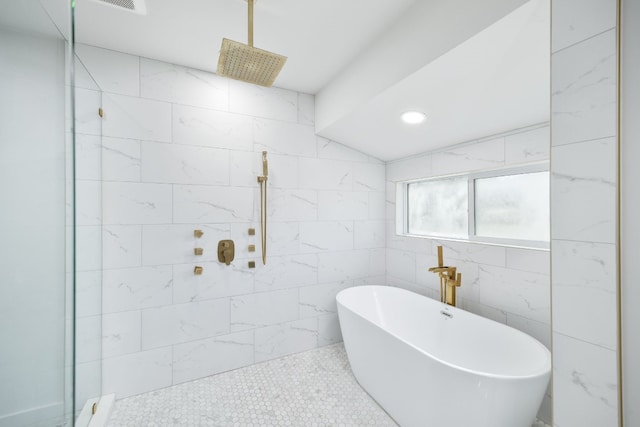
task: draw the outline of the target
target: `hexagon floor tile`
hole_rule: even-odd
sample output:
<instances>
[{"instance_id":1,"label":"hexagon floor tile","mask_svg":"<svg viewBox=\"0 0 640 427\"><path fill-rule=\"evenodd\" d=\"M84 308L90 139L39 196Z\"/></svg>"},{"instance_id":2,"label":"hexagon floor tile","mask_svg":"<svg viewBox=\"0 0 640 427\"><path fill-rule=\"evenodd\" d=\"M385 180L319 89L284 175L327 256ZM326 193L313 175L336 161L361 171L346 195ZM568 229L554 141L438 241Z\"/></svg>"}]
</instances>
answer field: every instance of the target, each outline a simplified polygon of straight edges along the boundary
<instances>
[{"instance_id":1,"label":"hexagon floor tile","mask_svg":"<svg viewBox=\"0 0 640 427\"><path fill-rule=\"evenodd\" d=\"M109 427L202 426L247 427L278 426L343 427L398 426L357 383L351 372L344 348L340 343L266 362L117 401L109 422ZM533 427L546 427L543 423L536 423Z\"/></svg>"}]
</instances>

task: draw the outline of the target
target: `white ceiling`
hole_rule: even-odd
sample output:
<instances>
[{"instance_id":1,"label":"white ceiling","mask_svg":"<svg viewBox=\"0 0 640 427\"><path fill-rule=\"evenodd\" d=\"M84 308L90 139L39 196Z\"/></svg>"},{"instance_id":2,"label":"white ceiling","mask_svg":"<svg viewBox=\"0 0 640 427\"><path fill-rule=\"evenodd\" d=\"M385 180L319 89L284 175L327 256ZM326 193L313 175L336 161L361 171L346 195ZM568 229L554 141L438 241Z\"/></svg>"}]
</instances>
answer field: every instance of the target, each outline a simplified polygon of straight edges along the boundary
<instances>
[{"instance_id":1,"label":"white ceiling","mask_svg":"<svg viewBox=\"0 0 640 427\"><path fill-rule=\"evenodd\" d=\"M384 160L391 160L547 121L550 113L550 59L549 0L532 0L497 22L353 110L319 132L322 136L335 140ZM401 113L408 110L417 110L427 114L427 121L419 125L407 125L400 120Z\"/></svg>"},{"instance_id":2,"label":"white ceiling","mask_svg":"<svg viewBox=\"0 0 640 427\"><path fill-rule=\"evenodd\" d=\"M315 94L356 55L401 15L415 0L259 0L255 3L254 18L254 46L287 56L288 60L274 86L307 93ZM76 42L87 44L215 72L222 39L226 38L247 43L247 2L243 0L146 0L147 15L139 15L89 0L76 0Z\"/></svg>"},{"instance_id":3,"label":"white ceiling","mask_svg":"<svg viewBox=\"0 0 640 427\"><path fill-rule=\"evenodd\" d=\"M384 160L391 160L549 120L549 26L549 0L424 0L258 0L255 9L255 46L288 56L288 61L274 86L316 95L316 130L321 135ZM139 15L97 3L93 0L76 0L76 42L87 44L215 72L222 37L246 43L247 5L246 0L146 0L147 15ZM408 127L399 121L400 112L414 108L429 114L426 124ZM407 49L404 34L412 35L414 49ZM395 53L394 61L388 61L389 55L376 55L375 51ZM441 52L433 47L446 48Z\"/></svg>"}]
</instances>

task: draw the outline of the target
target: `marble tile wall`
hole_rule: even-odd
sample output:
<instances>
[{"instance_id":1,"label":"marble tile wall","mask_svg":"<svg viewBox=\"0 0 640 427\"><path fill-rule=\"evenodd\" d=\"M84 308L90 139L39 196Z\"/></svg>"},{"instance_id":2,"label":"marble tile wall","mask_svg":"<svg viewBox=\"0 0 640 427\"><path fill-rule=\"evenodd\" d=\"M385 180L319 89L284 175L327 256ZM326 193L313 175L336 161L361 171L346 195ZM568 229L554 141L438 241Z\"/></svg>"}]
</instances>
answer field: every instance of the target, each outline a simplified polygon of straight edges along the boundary
<instances>
[{"instance_id":1,"label":"marble tile wall","mask_svg":"<svg viewBox=\"0 0 640 427\"><path fill-rule=\"evenodd\" d=\"M551 184L552 202L552 266L554 385L554 425L560 427L592 425L618 426L617 334L616 291L617 272L616 243L617 154L618 150L617 121L617 89L616 0L554 0L552 4L552 91L551 148L552 166Z\"/></svg>"},{"instance_id":2,"label":"marble tile wall","mask_svg":"<svg viewBox=\"0 0 640 427\"><path fill-rule=\"evenodd\" d=\"M80 271L86 280L81 286L89 288L101 266L91 255L102 249L102 305L85 312L86 331L92 331L92 323L101 322L103 334L82 336L85 364L103 358L103 393L115 393L122 398L286 355L341 341L334 295L347 286L385 283L385 165L378 160L334 142L315 136L313 96L275 88L267 89L219 77L214 74L80 44L78 54L104 92L102 97L91 87L80 88L78 148L82 154L83 194L88 198L102 196L102 209L78 209L84 228L79 234ZM261 153L269 151L268 228L267 266L260 262L258 174L262 174ZM232 238L236 244L236 258L230 267L217 262L217 241ZM196 264L205 268L201 277L192 274ZM101 122L95 112L101 104L106 114ZM192 254L195 246L205 248L203 257ZM203 229L204 237L195 240L192 230ZM248 244L255 244L258 252L248 253ZM256 269L248 269L247 261L256 260ZM247 234L249 227L258 229L255 237ZM102 247L94 247L102 238Z\"/></svg>"},{"instance_id":3,"label":"marble tile wall","mask_svg":"<svg viewBox=\"0 0 640 427\"><path fill-rule=\"evenodd\" d=\"M437 276L428 272L428 268L437 265L437 246L442 244L446 263L458 267L464 281L458 292L458 305L467 310L521 330L551 348L550 261L549 251L524 249L400 236L396 234L396 183L407 180L548 160L550 151L549 124L541 124L481 140L473 141L443 150L426 153L398 161L387 163L386 178L386 252L387 282L391 285L405 288L439 300L439 284ZM549 390L538 415L541 420L551 423L551 394Z\"/></svg>"}]
</instances>

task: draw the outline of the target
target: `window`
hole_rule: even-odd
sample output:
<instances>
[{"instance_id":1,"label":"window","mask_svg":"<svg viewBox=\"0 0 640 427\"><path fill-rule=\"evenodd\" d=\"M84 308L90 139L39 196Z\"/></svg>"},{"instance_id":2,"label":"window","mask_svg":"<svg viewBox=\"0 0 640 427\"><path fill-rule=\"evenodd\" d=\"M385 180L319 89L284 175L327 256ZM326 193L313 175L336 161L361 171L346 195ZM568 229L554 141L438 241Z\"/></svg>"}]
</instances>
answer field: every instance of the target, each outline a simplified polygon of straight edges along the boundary
<instances>
[{"instance_id":1,"label":"window","mask_svg":"<svg viewBox=\"0 0 640 427\"><path fill-rule=\"evenodd\" d=\"M398 204L398 212L399 216L398 227L402 234L414 236L425 236L445 239L464 240L507 245L541 248L548 248L550 235L549 186L548 164L544 163L513 168L488 171L401 183L398 188L401 198Z\"/></svg>"}]
</instances>

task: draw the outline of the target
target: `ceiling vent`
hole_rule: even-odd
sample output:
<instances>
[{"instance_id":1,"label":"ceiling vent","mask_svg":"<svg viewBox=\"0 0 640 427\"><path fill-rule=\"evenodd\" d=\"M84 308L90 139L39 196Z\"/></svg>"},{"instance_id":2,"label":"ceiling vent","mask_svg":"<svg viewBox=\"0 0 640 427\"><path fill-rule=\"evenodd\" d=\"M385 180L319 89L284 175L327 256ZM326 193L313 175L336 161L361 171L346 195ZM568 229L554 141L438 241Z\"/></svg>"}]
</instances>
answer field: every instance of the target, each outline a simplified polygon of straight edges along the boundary
<instances>
[{"instance_id":1,"label":"ceiling vent","mask_svg":"<svg viewBox=\"0 0 640 427\"><path fill-rule=\"evenodd\" d=\"M146 15L146 9L145 0L92 0L93 2L116 8L122 10L142 15Z\"/></svg>"}]
</instances>

